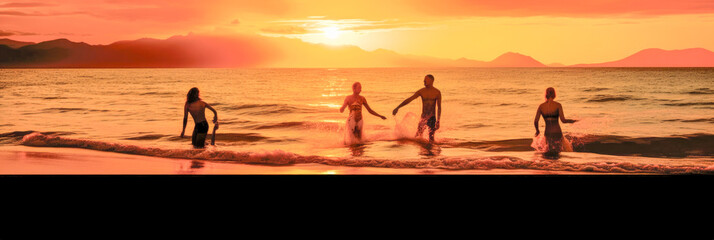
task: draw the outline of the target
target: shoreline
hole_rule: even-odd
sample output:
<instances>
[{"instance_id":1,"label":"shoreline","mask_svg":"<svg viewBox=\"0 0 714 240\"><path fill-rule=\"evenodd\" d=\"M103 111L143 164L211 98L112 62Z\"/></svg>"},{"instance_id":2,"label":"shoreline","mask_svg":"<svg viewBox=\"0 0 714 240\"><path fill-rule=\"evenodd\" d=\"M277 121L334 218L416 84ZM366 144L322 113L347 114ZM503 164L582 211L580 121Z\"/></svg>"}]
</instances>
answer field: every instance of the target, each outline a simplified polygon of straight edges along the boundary
<instances>
[{"instance_id":1,"label":"shoreline","mask_svg":"<svg viewBox=\"0 0 714 240\"><path fill-rule=\"evenodd\" d=\"M551 171L527 169L452 170L427 168L391 168L369 167L333 166L321 164L297 164L286 166L274 166L188 159L155 157L76 148L46 147L33 147L17 145L0 146L0 175L142 175L146 174L151 175L621 175L622 173L579 172L571 171Z\"/></svg>"}]
</instances>

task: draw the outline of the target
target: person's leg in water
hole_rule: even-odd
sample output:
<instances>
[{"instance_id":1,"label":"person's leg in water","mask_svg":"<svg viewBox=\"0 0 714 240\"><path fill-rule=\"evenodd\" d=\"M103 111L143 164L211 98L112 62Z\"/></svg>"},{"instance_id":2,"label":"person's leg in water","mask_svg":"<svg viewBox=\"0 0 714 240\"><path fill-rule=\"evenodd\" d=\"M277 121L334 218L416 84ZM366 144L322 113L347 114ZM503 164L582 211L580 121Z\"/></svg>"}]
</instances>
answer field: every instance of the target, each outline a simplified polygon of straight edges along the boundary
<instances>
[{"instance_id":1,"label":"person's leg in water","mask_svg":"<svg viewBox=\"0 0 714 240\"><path fill-rule=\"evenodd\" d=\"M347 128L349 132L348 137L349 135L349 143L347 144L352 144L361 143L362 133L362 119L358 122L355 121L354 118L350 117L347 121Z\"/></svg>"},{"instance_id":2,"label":"person's leg in water","mask_svg":"<svg viewBox=\"0 0 714 240\"><path fill-rule=\"evenodd\" d=\"M362 140L362 127L363 123L361 119L359 122L357 122L352 130L353 132L353 134L357 140L361 142Z\"/></svg>"},{"instance_id":3,"label":"person's leg in water","mask_svg":"<svg viewBox=\"0 0 714 240\"><path fill-rule=\"evenodd\" d=\"M211 145L215 145L216 131L217 130L219 125L218 122L214 122L214 126L212 134L211 143Z\"/></svg>"},{"instance_id":4,"label":"person's leg in water","mask_svg":"<svg viewBox=\"0 0 714 240\"><path fill-rule=\"evenodd\" d=\"M562 133L554 133L550 134L545 135L547 147L547 151L544 154L545 157L552 158L558 158L560 154L562 147L562 137L563 139Z\"/></svg>"},{"instance_id":5,"label":"person's leg in water","mask_svg":"<svg viewBox=\"0 0 714 240\"><path fill-rule=\"evenodd\" d=\"M429 128L429 140L430 142L434 142L434 137L436 129L435 128L436 123L436 119L433 115L432 117L428 119L426 124Z\"/></svg>"},{"instance_id":6,"label":"person's leg in water","mask_svg":"<svg viewBox=\"0 0 714 240\"><path fill-rule=\"evenodd\" d=\"M423 132L424 131L427 124L427 123L426 119L422 118L421 118L418 124L418 127L417 132L415 136L415 138L420 138L422 136Z\"/></svg>"},{"instance_id":7,"label":"person's leg in water","mask_svg":"<svg viewBox=\"0 0 714 240\"><path fill-rule=\"evenodd\" d=\"M203 122L198 123L197 122L192 135L192 145L196 148L201 148L205 147L205 143L207 134L209 127L207 122L203 120Z\"/></svg>"}]
</instances>

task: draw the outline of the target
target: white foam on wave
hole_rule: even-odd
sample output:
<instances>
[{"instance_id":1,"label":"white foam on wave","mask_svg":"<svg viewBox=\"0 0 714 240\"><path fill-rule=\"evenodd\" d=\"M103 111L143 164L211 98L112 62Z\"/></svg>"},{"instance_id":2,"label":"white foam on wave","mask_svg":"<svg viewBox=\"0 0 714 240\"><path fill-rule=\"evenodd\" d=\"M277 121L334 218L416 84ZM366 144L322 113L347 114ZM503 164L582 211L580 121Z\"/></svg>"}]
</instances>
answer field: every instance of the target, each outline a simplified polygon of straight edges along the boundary
<instances>
[{"instance_id":1,"label":"white foam on wave","mask_svg":"<svg viewBox=\"0 0 714 240\"><path fill-rule=\"evenodd\" d=\"M322 131L310 131L310 144L318 148L332 148L348 146L359 144L366 144L377 141L392 141L406 139L417 140L414 136L417 130L418 120L417 116L413 112L409 112L399 121L394 117L395 124L393 129L377 129L366 122L363 128L362 139L357 139L348 131L346 121L338 123L336 127L330 128L318 128Z\"/></svg>"},{"instance_id":2,"label":"white foam on wave","mask_svg":"<svg viewBox=\"0 0 714 240\"><path fill-rule=\"evenodd\" d=\"M541 160L531 161L508 156L488 156L446 157L442 156L428 159L400 160L357 158L338 158L318 156L305 156L280 150L257 152L241 152L222 150L217 148L199 149L168 149L145 147L123 144L80 139L75 139L49 135L34 132L23 137L21 144L26 146L49 147L70 147L157 157L227 161L239 163L273 165L287 165L307 163L314 163L338 166L368 167L407 168L423 168L461 170L473 169L477 170L498 169L529 169L551 171L570 171L604 173L648 173L671 174L714 174L714 166L671 166L651 164L638 164L623 162L605 162L575 163L563 161Z\"/></svg>"},{"instance_id":3,"label":"white foam on wave","mask_svg":"<svg viewBox=\"0 0 714 240\"><path fill-rule=\"evenodd\" d=\"M535 151L540 153L544 153L548 151L548 146L544 134L540 134L537 136L533 137L532 144L531 142L531 147L535 149ZM561 149L559 149L563 152L573 152L573 147L571 141L564 137L562 138Z\"/></svg>"}]
</instances>

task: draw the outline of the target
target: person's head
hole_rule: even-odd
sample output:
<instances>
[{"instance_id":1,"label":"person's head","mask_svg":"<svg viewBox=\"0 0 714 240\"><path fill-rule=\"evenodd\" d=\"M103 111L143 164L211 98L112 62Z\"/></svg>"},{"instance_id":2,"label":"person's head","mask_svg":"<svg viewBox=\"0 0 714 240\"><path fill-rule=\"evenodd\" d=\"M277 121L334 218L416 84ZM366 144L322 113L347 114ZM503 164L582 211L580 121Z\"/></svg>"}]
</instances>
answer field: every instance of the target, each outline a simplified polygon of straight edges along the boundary
<instances>
[{"instance_id":1,"label":"person's head","mask_svg":"<svg viewBox=\"0 0 714 240\"><path fill-rule=\"evenodd\" d=\"M352 89L354 94L359 94L361 91L361 83L357 82L355 82L354 84L353 82Z\"/></svg>"},{"instance_id":2,"label":"person's head","mask_svg":"<svg viewBox=\"0 0 714 240\"><path fill-rule=\"evenodd\" d=\"M556 97L556 93L553 87L550 87L546 89L545 94L546 99L550 99L551 100L555 98Z\"/></svg>"},{"instance_id":3,"label":"person's head","mask_svg":"<svg viewBox=\"0 0 714 240\"><path fill-rule=\"evenodd\" d=\"M200 100L198 87L197 89L195 86L188 91L186 99L186 103L192 103L198 100Z\"/></svg>"},{"instance_id":4,"label":"person's head","mask_svg":"<svg viewBox=\"0 0 714 240\"><path fill-rule=\"evenodd\" d=\"M424 85L427 87L433 86L434 78L434 76L430 74L429 74L424 77Z\"/></svg>"}]
</instances>

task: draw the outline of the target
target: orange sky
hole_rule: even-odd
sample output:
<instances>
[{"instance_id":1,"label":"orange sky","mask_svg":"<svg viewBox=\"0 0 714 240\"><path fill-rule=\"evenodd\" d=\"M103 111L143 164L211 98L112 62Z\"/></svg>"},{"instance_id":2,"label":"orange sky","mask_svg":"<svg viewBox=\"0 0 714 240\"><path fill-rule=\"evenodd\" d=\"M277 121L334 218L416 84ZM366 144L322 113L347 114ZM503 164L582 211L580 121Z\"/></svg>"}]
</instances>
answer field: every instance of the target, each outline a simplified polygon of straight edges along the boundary
<instances>
[{"instance_id":1,"label":"orange sky","mask_svg":"<svg viewBox=\"0 0 714 240\"><path fill-rule=\"evenodd\" d=\"M557 62L567 64L603 62L620 59L645 48L679 49L700 47L714 51L714 1L700 0L659 1L655 0L616 0L580 1L562 0L518 1L414 0L381 1L375 0L351 1L306 0L302 1L272 0L205 1L193 0L115 0L93 1L66 0L62 1L11 1L0 1L0 38L37 42L59 38L98 44L149 37L162 39L191 32L197 33L240 34L298 38L308 42L336 45L354 45L367 50L382 48L401 53L455 59L463 57L489 61L508 51L529 55L546 64Z\"/></svg>"}]
</instances>

